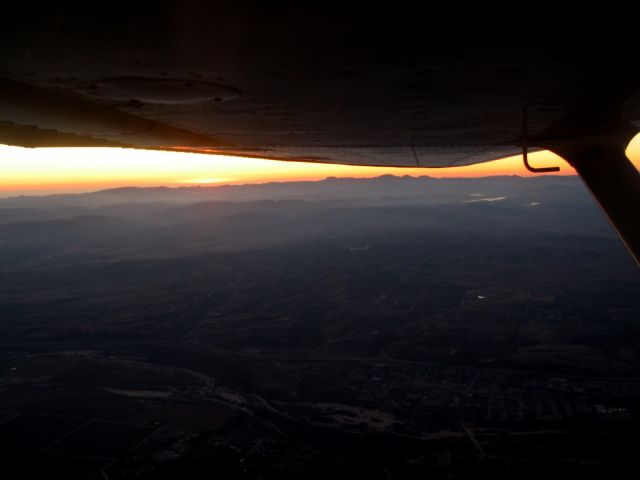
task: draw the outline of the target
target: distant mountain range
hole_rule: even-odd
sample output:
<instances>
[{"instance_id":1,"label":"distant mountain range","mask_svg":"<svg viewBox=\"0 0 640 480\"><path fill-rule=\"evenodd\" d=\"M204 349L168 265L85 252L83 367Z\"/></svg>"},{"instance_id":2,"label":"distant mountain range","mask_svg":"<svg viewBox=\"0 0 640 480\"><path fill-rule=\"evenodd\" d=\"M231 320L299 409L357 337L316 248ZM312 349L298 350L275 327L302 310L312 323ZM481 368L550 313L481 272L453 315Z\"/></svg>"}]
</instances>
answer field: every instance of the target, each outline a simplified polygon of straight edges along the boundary
<instances>
[{"instance_id":1,"label":"distant mountain range","mask_svg":"<svg viewBox=\"0 0 640 480\"><path fill-rule=\"evenodd\" d=\"M51 208L65 206L92 207L128 203L158 203L187 204L209 201L226 201L230 202L245 201L290 199L311 200L344 200L353 199L373 201L391 201L395 198L404 200L412 198L420 202L435 203L445 203L461 201L466 198L473 199L503 197L529 199L533 202L539 202L543 196L552 195L560 190L564 196L570 191L582 196L585 188L576 176L545 176L533 177L499 176L494 177L441 179L425 176L419 177L384 175L373 178L329 178L320 181L280 182L241 185L174 187L125 187L78 194L60 194L41 196L20 196L0 199L0 209L19 208Z\"/></svg>"}]
</instances>

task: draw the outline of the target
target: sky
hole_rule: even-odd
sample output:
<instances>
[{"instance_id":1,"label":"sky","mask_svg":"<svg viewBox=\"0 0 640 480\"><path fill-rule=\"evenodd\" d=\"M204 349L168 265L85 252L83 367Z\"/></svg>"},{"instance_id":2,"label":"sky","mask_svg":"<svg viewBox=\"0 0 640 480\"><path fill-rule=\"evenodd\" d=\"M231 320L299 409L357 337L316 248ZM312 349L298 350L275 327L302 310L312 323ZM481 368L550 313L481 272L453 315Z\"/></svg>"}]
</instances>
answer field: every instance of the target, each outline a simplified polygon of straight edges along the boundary
<instances>
[{"instance_id":1,"label":"sky","mask_svg":"<svg viewBox=\"0 0 640 480\"><path fill-rule=\"evenodd\" d=\"M30 149L0 145L0 197L19 195L42 195L54 193L91 191L124 186L177 186L261 183L279 181L319 180L329 177L373 177L386 174L443 177L477 177L493 175L532 175L523 167L521 155L471 166L433 169L418 168L363 167L253 159L248 158L173 152L148 151L116 148L46 148ZM544 151L530 154L530 163L536 166L560 166L560 175L576 174L561 158L550 152ZM627 155L640 170L640 133L629 144Z\"/></svg>"}]
</instances>

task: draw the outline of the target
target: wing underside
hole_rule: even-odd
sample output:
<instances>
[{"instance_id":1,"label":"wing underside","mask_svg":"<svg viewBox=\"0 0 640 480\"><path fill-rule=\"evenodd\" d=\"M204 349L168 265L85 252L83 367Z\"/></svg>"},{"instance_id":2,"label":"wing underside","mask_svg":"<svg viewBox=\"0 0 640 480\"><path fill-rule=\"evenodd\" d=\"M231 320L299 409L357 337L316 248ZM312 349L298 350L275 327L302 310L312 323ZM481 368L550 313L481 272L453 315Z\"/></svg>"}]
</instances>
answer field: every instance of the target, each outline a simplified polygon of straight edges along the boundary
<instances>
[{"instance_id":1,"label":"wing underside","mask_svg":"<svg viewBox=\"0 0 640 480\"><path fill-rule=\"evenodd\" d=\"M543 132L563 115L581 81L599 71L610 72L628 58L617 41L594 61L594 53L603 45L600 36L588 39L567 30L564 23L554 26L547 35L523 35L522 22L485 24L474 19L466 26L459 19L413 13L402 8L350 8L342 3L335 10L324 2L298 9L296 2L266 8L263 1L241 0L234 2L154 2L153 9L131 1L124 6L100 4L98 14L91 8L62 9L55 5L24 10L0 31L0 142L31 147L62 146L114 146L191 151L287 160L406 167L445 167L478 163L519 153L521 143L523 108L532 104L527 124L531 133ZM638 121L640 109L640 97L625 103L624 121Z\"/></svg>"},{"instance_id":2,"label":"wing underside","mask_svg":"<svg viewBox=\"0 0 640 480\"><path fill-rule=\"evenodd\" d=\"M303 129L299 132L264 130L251 132L250 128L237 127L221 134L206 132L210 122L191 111L187 122L181 122L185 110L207 107L200 102L196 105L163 105L161 116L153 108L146 110L129 102L117 106L101 104L90 97L45 89L14 80L0 79L0 94L4 108L0 112L0 143L25 147L119 147L193 152L203 154L216 154L263 158L278 160L376 166L409 167L444 167L468 165L492 160L517 153L517 145L476 142L449 136L426 138L416 137L415 132L388 132L389 128L383 124L381 137L359 137L344 130L344 137L338 131L317 132L313 136ZM176 113L174 123L197 124L198 129L170 124L172 110ZM231 111L228 115L231 124L238 125L238 116ZM225 126L224 114L219 114L215 124ZM255 115L268 124L268 116L259 112Z\"/></svg>"}]
</instances>

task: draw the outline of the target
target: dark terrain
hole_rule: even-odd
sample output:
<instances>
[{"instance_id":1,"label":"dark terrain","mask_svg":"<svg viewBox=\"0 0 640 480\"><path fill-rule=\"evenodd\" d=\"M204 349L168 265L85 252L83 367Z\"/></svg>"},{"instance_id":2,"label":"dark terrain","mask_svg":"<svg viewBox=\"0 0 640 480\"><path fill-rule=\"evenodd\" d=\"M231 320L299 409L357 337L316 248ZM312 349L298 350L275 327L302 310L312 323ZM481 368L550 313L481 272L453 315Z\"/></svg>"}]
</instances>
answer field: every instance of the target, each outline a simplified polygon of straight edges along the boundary
<instances>
[{"instance_id":1,"label":"dark terrain","mask_svg":"<svg viewBox=\"0 0 640 480\"><path fill-rule=\"evenodd\" d=\"M622 478L624 471L637 468L640 403L640 279L636 266L576 177L458 179L454 180L386 176L375 179L330 179L318 182L208 188L117 189L89 194L0 199L0 472L4 478L91 479L239 478L290 479L364 478L368 479L479 478L537 479L543 476L581 478Z\"/></svg>"}]
</instances>

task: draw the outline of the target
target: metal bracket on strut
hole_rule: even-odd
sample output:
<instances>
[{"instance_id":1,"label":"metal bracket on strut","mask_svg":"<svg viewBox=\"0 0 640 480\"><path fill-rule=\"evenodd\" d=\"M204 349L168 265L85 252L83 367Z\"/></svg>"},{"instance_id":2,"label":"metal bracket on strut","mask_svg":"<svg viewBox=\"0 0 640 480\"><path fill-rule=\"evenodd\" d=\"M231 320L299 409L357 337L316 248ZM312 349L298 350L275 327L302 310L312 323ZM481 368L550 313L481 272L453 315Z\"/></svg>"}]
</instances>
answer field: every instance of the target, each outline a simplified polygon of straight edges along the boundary
<instances>
[{"instance_id":1,"label":"metal bracket on strut","mask_svg":"<svg viewBox=\"0 0 640 480\"><path fill-rule=\"evenodd\" d=\"M529 171L533 173L543 173L556 172L560 171L560 168L556 166L554 167L533 167L528 161L527 129L528 109L531 106L541 105L546 105L548 104L536 103L525 104L522 110L522 153L523 161L525 168Z\"/></svg>"}]
</instances>

